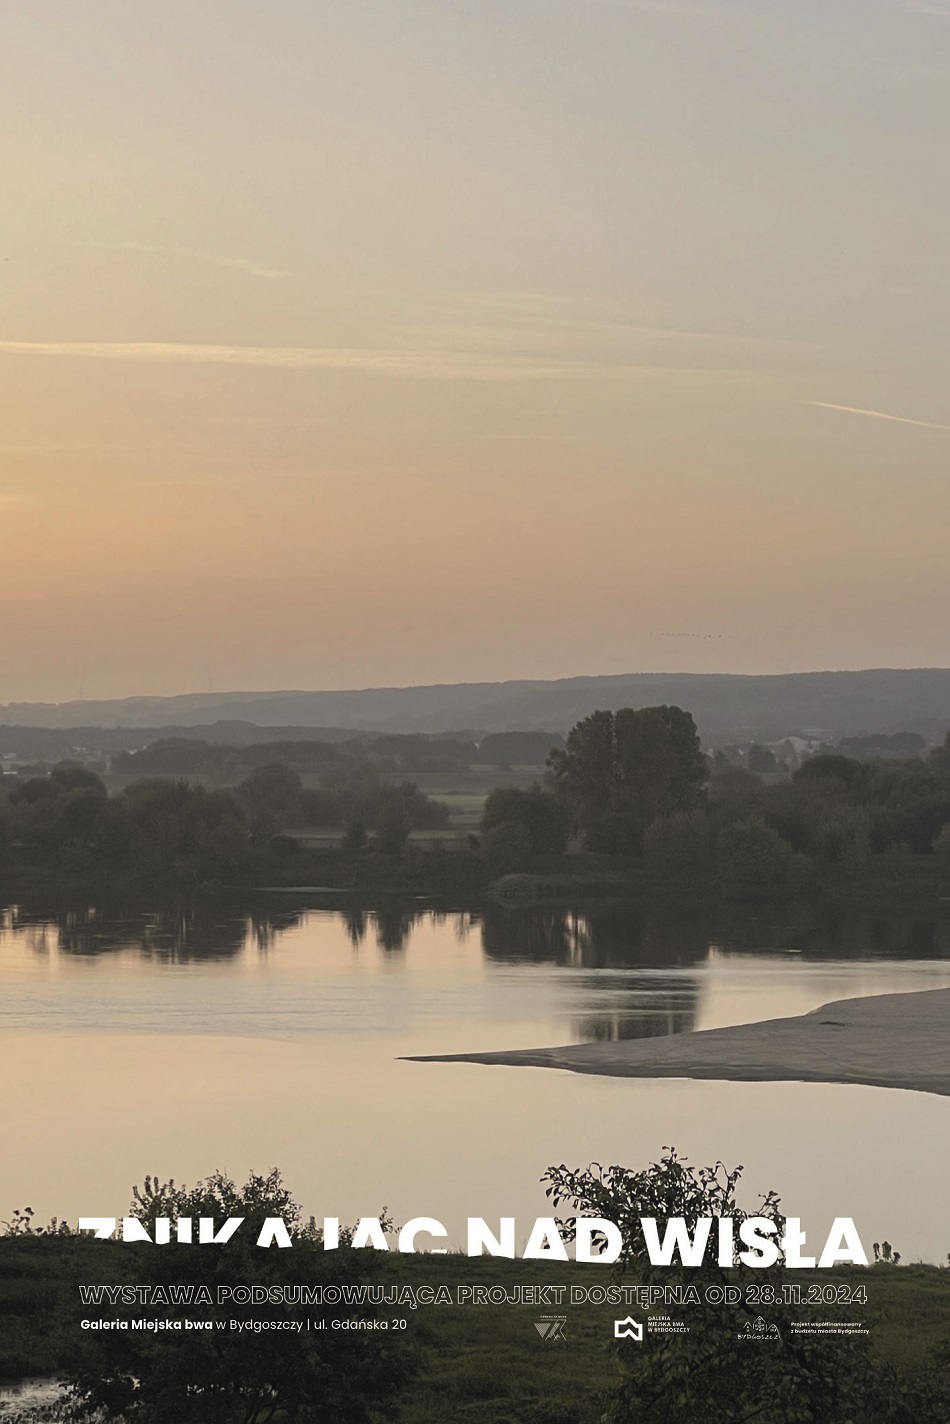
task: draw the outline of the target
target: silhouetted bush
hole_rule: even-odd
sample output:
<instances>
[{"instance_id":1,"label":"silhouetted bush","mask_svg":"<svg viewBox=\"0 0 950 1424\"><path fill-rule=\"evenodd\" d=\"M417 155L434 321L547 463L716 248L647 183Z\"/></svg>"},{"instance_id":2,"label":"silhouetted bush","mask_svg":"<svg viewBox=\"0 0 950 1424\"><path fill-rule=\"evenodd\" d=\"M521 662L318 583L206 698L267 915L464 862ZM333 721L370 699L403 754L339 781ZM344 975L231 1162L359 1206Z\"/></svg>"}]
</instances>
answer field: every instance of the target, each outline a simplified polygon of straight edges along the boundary
<instances>
[{"instance_id":1,"label":"silhouetted bush","mask_svg":"<svg viewBox=\"0 0 950 1424\"><path fill-rule=\"evenodd\" d=\"M719 834L716 849L719 875L725 883L762 886L787 882L791 867L792 849L787 841L762 820L753 819L726 826Z\"/></svg>"}]
</instances>

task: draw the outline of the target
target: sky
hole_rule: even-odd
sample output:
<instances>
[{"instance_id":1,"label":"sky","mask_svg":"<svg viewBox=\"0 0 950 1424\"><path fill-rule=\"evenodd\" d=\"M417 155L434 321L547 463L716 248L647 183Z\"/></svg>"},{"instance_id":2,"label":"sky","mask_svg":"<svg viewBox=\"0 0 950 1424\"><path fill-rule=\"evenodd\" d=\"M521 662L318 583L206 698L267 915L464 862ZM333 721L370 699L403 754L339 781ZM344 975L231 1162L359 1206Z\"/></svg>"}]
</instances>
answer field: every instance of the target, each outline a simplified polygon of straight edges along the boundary
<instances>
[{"instance_id":1,"label":"sky","mask_svg":"<svg viewBox=\"0 0 950 1424\"><path fill-rule=\"evenodd\" d=\"M757 672L950 664L946 535L950 516L950 0L235 0L0 0L0 121L6 136L0 214L0 610L3 620L0 702L273 687L330 688L665 670Z\"/></svg>"}]
</instances>

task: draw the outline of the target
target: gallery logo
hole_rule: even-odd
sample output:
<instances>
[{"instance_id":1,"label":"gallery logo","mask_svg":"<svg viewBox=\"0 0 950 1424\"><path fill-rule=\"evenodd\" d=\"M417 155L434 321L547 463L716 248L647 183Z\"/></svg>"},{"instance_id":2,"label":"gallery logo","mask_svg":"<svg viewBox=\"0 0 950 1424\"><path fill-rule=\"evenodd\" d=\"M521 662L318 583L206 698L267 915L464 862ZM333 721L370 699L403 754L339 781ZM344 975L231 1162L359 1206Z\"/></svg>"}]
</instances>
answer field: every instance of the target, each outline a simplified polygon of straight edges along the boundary
<instances>
[{"instance_id":1,"label":"gallery logo","mask_svg":"<svg viewBox=\"0 0 950 1424\"><path fill-rule=\"evenodd\" d=\"M548 1341L564 1339L564 1326L567 1320L567 1316L542 1316L539 1321L534 1322L535 1328L543 1340Z\"/></svg>"},{"instance_id":2,"label":"gallery logo","mask_svg":"<svg viewBox=\"0 0 950 1424\"><path fill-rule=\"evenodd\" d=\"M628 1316L625 1320L614 1320L614 1339L628 1338L641 1343L643 1339L643 1325Z\"/></svg>"},{"instance_id":3,"label":"gallery logo","mask_svg":"<svg viewBox=\"0 0 950 1424\"><path fill-rule=\"evenodd\" d=\"M779 1328L775 1323L769 1324L761 1315L754 1320L746 1323L737 1338L756 1341L769 1340L776 1340L780 1338Z\"/></svg>"}]
</instances>

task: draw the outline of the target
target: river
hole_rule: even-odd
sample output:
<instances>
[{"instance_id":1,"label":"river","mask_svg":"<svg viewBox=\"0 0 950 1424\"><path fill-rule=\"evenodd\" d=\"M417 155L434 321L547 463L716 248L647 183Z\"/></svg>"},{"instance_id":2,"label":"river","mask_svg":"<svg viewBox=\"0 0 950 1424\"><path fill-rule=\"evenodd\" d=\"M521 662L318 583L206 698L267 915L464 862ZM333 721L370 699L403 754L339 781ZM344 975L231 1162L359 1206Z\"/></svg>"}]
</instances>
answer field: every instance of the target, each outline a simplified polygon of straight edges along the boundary
<instances>
[{"instance_id":1,"label":"river","mask_svg":"<svg viewBox=\"0 0 950 1424\"><path fill-rule=\"evenodd\" d=\"M0 1219L29 1204L40 1218L122 1214L146 1172L188 1183L219 1168L238 1178L277 1166L308 1213L352 1219L388 1208L398 1221L424 1214L446 1223L450 1245L462 1245L466 1216L516 1216L520 1241L548 1205L537 1180L552 1163L647 1165L669 1144L694 1162L744 1163L744 1206L771 1187L820 1243L834 1216L853 1216L866 1243L887 1238L907 1259L946 1260L950 1236L940 1212L950 1163L950 1100L855 1086L596 1079L546 1070L402 1062L401 1055L520 1047L701 1029L808 1011L829 999L950 986L948 924L908 910L873 916L826 907L722 911L614 903L574 910L486 910L444 915L417 901L340 912L289 895L244 904L8 906L0 920L0 1071L3 1083Z\"/></svg>"}]
</instances>

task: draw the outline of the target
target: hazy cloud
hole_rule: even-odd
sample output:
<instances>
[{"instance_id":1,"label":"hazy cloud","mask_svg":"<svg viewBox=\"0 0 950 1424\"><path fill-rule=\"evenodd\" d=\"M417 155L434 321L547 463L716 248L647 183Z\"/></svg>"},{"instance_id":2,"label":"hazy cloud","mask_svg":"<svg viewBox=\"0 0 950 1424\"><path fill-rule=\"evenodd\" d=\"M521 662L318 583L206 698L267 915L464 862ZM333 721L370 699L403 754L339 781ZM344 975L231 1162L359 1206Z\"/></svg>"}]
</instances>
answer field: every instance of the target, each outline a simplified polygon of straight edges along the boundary
<instances>
[{"instance_id":1,"label":"hazy cloud","mask_svg":"<svg viewBox=\"0 0 950 1424\"><path fill-rule=\"evenodd\" d=\"M213 253L198 249L167 246L130 241L119 245L121 250L138 252L193 261L232 270L250 276L266 280L285 280L293 275L290 271L267 267L248 259Z\"/></svg>"},{"instance_id":2,"label":"hazy cloud","mask_svg":"<svg viewBox=\"0 0 950 1424\"><path fill-rule=\"evenodd\" d=\"M824 409L924 428L945 431L950 431L950 425L918 420L869 409L857 408L831 403L812 400L803 403L809 406Z\"/></svg>"},{"instance_id":3,"label":"hazy cloud","mask_svg":"<svg viewBox=\"0 0 950 1424\"><path fill-rule=\"evenodd\" d=\"M511 381L555 379L626 379L645 376L698 374L736 376L737 370L719 367L574 360L455 351L364 348L272 347L146 342L36 342L0 341L0 353L14 355L81 358L125 362L146 362L168 364L211 364L283 369L346 370L362 373L430 380Z\"/></svg>"},{"instance_id":4,"label":"hazy cloud","mask_svg":"<svg viewBox=\"0 0 950 1424\"><path fill-rule=\"evenodd\" d=\"M821 343L745 330L714 330L659 325L643 321L640 312L614 300L607 302L586 295L562 296L549 293L480 291L455 293L437 298L431 306L446 313L445 318L423 324L397 321L394 328L399 344L435 344L456 349L476 343L507 346L528 339L546 344L573 345L603 336L619 342L669 341L685 344L692 343L817 351L824 348Z\"/></svg>"},{"instance_id":5,"label":"hazy cloud","mask_svg":"<svg viewBox=\"0 0 950 1424\"><path fill-rule=\"evenodd\" d=\"M677 15L687 15L713 19L719 19L747 11L747 7L728 3L702 3L702 0L689 0L596 0L603 8Z\"/></svg>"},{"instance_id":6,"label":"hazy cloud","mask_svg":"<svg viewBox=\"0 0 950 1424\"><path fill-rule=\"evenodd\" d=\"M919 13L944 18L950 18L950 0L899 0L903 7Z\"/></svg>"},{"instance_id":7,"label":"hazy cloud","mask_svg":"<svg viewBox=\"0 0 950 1424\"><path fill-rule=\"evenodd\" d=\"M399 328L398 335L414 345L457 350L475 347L495 350L521 346L528 342L551 346L568 345L574 348L587 344L642 345L646 343L674 343L679 347L691 344L722 347L735 346L762 348L796 348L811 349L813 343L760 336L658 327L616 320L610 321L538 314L531 314L494 325L485 323L448 326L408 326Z\"/></svg>"}]
</instances>

